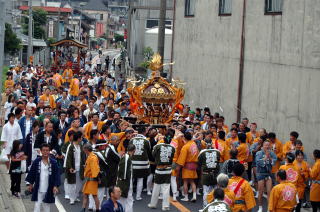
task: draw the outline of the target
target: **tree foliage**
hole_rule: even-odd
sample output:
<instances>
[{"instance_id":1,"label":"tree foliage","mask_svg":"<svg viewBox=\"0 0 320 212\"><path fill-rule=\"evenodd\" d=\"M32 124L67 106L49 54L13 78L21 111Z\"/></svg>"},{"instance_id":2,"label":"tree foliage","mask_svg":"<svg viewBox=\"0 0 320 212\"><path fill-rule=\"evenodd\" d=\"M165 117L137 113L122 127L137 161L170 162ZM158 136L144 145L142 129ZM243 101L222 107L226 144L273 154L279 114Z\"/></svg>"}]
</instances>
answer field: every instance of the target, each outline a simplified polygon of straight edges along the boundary
<instances>
[{"instance_id":1,"label":"tree foliage","mask_svg":"<svg viewBox=\"0 0 320 212\"><path fill-rule=\"evenodd\" d=\"M11 25L7 23L5 25L5 38L4 49L5 53L12 55L18 52L21 47L21 41L13 31Z\"/></svg>"},{"instance_id":2,"label":"tree foliage","mask_svg":"<svg viewBox=\"0 0 320 212\"><path fill-rule=\"evenodd\" d=\"M154 53L153 49L150 47L146 47L143 49L144 61L140 63L140 67L148 68L150 64L150 62Z\"/></svg>"},{"instance_id":3,"label":"tree foliage","mask_svg":"<svg viewBox=\"0 0 320 212\"><path fill-rule=\"evenodd\" d=\"M150 61L151 60L153 55L154 55L154 52L152 48L150 47L145 47L143 50L144 59L147 61Z\"/></svg>"},{"instance_id":4,"label":"tree foliage","mask_svg":"<svg viewBox=\"0 0 320 212\"><path fill-rule=\"evenodd\" d=\"M42 9L37 9L33 10L34 29L34 38L39 39L46 39L46 36L44 28L47 22L47 17L48 13ZM28 31L29 21L28 17L25 17L23 23L24 21L23 28L23 33L26 35L28 35Z\"/></svg>"},{"instance_id":5,"label":"tree foliage","mask_svg":"<svg viewBox=\"0 0 320 212\"><path fill-rule=\"evenodd\" d=\"M120 42L118 41L124 42L124 36L119 34L115 34L114 36L115 42Z\"/></svg>"}]
</instances>

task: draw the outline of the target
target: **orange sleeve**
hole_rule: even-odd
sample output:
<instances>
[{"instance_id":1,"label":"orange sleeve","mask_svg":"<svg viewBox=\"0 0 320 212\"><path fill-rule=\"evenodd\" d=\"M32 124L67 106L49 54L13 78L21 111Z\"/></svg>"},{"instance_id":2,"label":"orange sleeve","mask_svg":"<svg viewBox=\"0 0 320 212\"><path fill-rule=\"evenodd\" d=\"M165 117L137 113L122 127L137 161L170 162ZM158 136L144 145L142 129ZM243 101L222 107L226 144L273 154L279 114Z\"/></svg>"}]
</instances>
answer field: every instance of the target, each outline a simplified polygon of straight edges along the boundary
<instances>
[{"instance_id":1,"label":"orange sleeve","mask_svg":"<svg viewBox=\"0 0 320 212\"><path fill-rule=\"evenodd\" d=\"M212 202L213 202L214 198L214 190L212 190L207 196L207 202L208 204Z\"/></svg>"},{"instance_id":2,"label":"orange sleeve","mask_svg":"<svg viewBox=\"0 0 320 212\"><path fill-rule=\"evenodd\" d=\"M229 153L230 149L226 144L223 153L224 151L223 155L224 154L223 158L224 160L225 161L230 159L230 154Z\"/></svg>"},{"instance_id":3,"label":"orange sleeve","mask_svg":"<svg viewBox=\"0 0 320 212\"><path fill-rule=\"evenodd\" d=\"M111 137L113 136L117 136L121 141L124 137L125 135L125 132L121 132L119 133L111 133Z\"/></svg>"},{"instance_id":4,"label":"orange sleeve","mask_svg":"<svg viewBox=\"0 0 320 212\"><path fill-rule=\"evenodd\" d=\"M56 104L52 95L50 95L50 104L51 108L54 108L52 109L56 108Z\"/></svg>"},{"instance_id":5,"label":"orange sleeve","mask_svg":"<svg viewBox=\"0 0 320 212\"><path fill-rule=\"evenodd\" d=\"M278 152L276 155L278 159L278 160L282 160L284 155L283 154L283 146L281 142L280 140L278 143L278 148L277 146Z\"/></svg>"},{"instance_id":6,"label":"orange sleeve","mask_svg":"<svg viewBox=\"0 0 320 212\"><path fill-rule=\"evenodd\" d=\"M240 144L237 148L238 152L238 160L243 161L243 155L242 157L243 153L244 149L243 150L243 145Z\"/></svg>"},{"instance_id":7,"label":"orange sleeve","mask_svg":"<svg viewBox=\"0 0 320 212\"><path fill-rule=\"evenodd\" d=\"M164 141L163 138L161 141L160 139L157 143L157 144L161 144L165 142Z\"/></svg>"},{"instance_id":8,"label":"orange sleeve","mask_svg":"<svg viewBox=\"0 0 320 212\"><path fill-rule=\"evenodd\" d=\"M253 138L250 132L246 133L246 142L250 144L250 146L253 142Z\"/></svg>"},{"instance_id":9,"label":"orange sleeve","mask_svg":"<svg viewBox=\"0 0 320 212\"><path fill-rule=\"evenodd\" d=\"M96 157L98 156L93 156L90 158L90 162L89 165L91 170L92 178L96 178L98 175L100 171L99 162L98 158Z\"/></svg>"},{"instance_id":10,"label":"orange sleeve","mask_svg":"<svg viewBox=\"0 0 320 212\"><path fill-rule=\"evenodd\" d=\"M282 158L284 158L287 152L289 152L290 147L289 146L287 141L282 147L283 153Z\"/></svg>"},{"instance_id":11,"label":"orange sleeve","mask_svg":"<svg viewBox=\"0 0 320 212\"><path fill-rule=\"evenodd\" d=\"M317 178L320 172L320 163L315 163L310 172L310 178L314 180L317 180Z\"/></svg>"},{"instance_id":12,"label":"orange sleeve","mask_svg":"<svg viewBox=\"0 0 320 212\"><path fill-rule=\"evenodd\" d=\"M179 165L184 166L186 162L187 156L188 147L186 144L181 150L181 151L176 163Z\"/></svg>"},{"instance_id":13,"label":"orange sleeve","mask_svg":"<svg viewBox=\"0 0 320 212\"><path fill-rule=\"evenodd\" d=\"M123 152L125 152L125 148L123 144L123 140L121 141L120 142L117 148L118 153Z\"/></svg>"},{"instance_id":14,"label":"orange sleeve","mask_svg":"<svg viewBox=\"0 0 320 212\"><path fill-rule=\"evenodd\" d=\"M254 143L258 142L260 138L258 137L254 139L253 143Z\"/></svg>"},{"instance_id":15,"label":"orange sleeve","mask_svg":"<svg viewBox=\"0 0 320 212\"><path fill-rule=\"evenodd\" d=\"M107 98L108 94L108 93L109 92L104 89L102 89L101 94L104 98Z\"/></svg>"},{"instance_id":16,"label":"orange sleeve","mask_svg":"<svg viewBox=\"0 0 320 212\"><path fill-rule=\"evenodd\" d=\"M89 140L90 139L90 135L89 128L90 122L88 122L84 127L83 131L84 133L84 137Z\"/></svg>"},{"instance_id":17,"label":"orange sleeve","mask_svg":"<svg viewBox=\"0 0 320 212\"><path fill-rule=\"evenodd\" d=\"M281 165L279 168L279 170L285 170L286 172L286 165Z\"/></svg>"},{"instance_id":18,"label":"orange sleeve","mask_svg":"<svg viewBox=\"0 0 320 212\"><path fill-rule=\"evenodd\" d=\"M69 142L70 140L69 135L68 137L68 132L73 128L68 129L68 130L65 135L65 143Z\"/></svg>"},{"instance_id":19,"label":"orange sleeve","mask_svg":"<svg viewBox=\"0 0 320 212\"><path fill-rule=\"evenodd\" d=\"M275 186L271 191L269 199L268 210L271 212L275 210L275 206L277 203L277 199L278 199L276 195L277 191L276 192Z\"/></svg>"},{"instance_id":20,"label":"orange sleeve","mask_svg":"<svg viewBox=\"0 0 320 212\"><path fill-rule=\"evenodd\" d=\"M255 207L256 204L253 191L250 185L248 184L250 183L246 183L245 187L244 196L246 204L247 211L248 210L249 210Z\"/></svg>"},{"instance_id":21,"label":"orange sleeve","mask_svg":"<svg viewBox=\"0 0 320 212\"><path fill-rule=\"evenodd\" d=\"M304 173L305 175L305 179L308 179L310 176L310 172L309 165L306 161L304 164L305 164L305 169Z\"/></svg>"},{"instance_id":22,"label":"orange sleeve","mask_svg":"<svg viewBox=\"0 0 320 212\"><path fill-rule=\"evenodd\" d=\"M206 143L203 139L201 142L201 150L204 149L206 149Z\"/></svg>"}]
</instances>

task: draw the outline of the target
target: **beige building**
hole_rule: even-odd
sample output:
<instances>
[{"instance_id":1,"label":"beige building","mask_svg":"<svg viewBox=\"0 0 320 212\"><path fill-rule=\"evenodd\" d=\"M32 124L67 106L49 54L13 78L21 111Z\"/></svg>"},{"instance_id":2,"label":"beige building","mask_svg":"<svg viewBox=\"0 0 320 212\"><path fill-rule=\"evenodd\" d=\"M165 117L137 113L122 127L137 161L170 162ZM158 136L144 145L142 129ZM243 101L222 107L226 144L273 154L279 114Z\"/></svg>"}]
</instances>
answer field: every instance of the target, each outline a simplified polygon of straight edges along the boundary
<instances>
[{"instance_id":1,"label":"beige building","mask_svg":"<svg viewBox=\"0 0 320 212\"><path fill-rule=\"evenodd\" d=\"M173 77L178 77L187 83L185 102L193 106L209 106L213 112L217 111L225 116L228 125L237 120L237 115L248 118L253 122L257 122L259 127L264 127L269 131L274 131L283 142L288 141L290 131L295 130L300 133L300 137L309 153L320 146L320 54L320 1L316 0L176 0L174 39L174 60ZM244 73L242 81L240 73Z\"/></svg>"}]
</instances>

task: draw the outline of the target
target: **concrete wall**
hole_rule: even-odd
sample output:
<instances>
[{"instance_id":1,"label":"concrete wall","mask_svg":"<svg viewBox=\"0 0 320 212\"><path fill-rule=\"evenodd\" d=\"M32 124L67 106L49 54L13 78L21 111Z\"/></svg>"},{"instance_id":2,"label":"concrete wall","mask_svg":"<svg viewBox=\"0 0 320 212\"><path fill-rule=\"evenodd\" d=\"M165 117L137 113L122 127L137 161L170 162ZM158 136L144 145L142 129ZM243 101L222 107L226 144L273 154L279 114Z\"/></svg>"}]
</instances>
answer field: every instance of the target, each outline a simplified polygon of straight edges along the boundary
<instances>
[{"instance_id":1,"label":"concrete wall","mask_svg":"<svg viewBox=\"0 0 320 212\"><path fill-rule=\"evenodd\" d=\"M137 9L133 12L131 21L130 40L130 52L129 52L131 60L131 64L134 66L138 66L144 59L143 55L143 51L144 47L148 47L144 45L145 38L146 24L146 20L151 19L159 19L159 14L160 16L159 10L143 9ZM155 7L160 7L160 0L137 0L134 4L134 6ZM166 15L166 20L173 20L173 10L167 10ZM173 8L173 0L167 0L167 8Z\"/></svg>"},{"instance_id":2,"label":"concrete wall","mask_svg":"<svg viewBox=\"0 0 320 212\"><path fill-rule=\"evenodd\" d=\"M288 140L290 131L295 130L300 131L301 138L309 154L315 148L320 148L320 82L320 22L320 2L316 0L284 0L283 14L276 16L264 15L264 1L247 0L247 14L245 26L246 37L244 71L244 79L242 116L258 123L258 127L264 127L269 131L274 131L283 142ZM187 82L185 102L193 106L208 106L214 111L222 113L226 118L228 125L236 120L240 49L242 6L242 1L233 1L232 10L232 16L218 16L218 1L206 0L197 1L194 18L184 18L184 1L177 1L174 52L174 59L175 63L173 71L174 78L178 77Z\"/></svg>"}]
</instances>

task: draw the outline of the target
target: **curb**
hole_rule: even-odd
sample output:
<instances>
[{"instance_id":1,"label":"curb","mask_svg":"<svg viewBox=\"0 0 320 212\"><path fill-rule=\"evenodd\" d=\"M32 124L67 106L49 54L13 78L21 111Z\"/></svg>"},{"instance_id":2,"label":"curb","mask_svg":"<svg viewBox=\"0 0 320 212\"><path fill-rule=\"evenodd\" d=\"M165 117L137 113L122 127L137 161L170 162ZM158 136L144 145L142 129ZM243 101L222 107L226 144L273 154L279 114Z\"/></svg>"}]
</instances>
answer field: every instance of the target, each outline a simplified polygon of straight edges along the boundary
<instances>
[{"instance_id":1,"label":"curb","mask_svg":"<svg viewBox=\"0 0 320 212\"><path fill-rule=\"evenodd\" d=\"M6 169L5 165L2 165L1 163L0 168L0 211L2 212L8 211L12 212L13 211L26 212L26 209L21 198L12 197L10 193L10 185L11 185L9 173L8 175Z\"/></svg>"}]
</instances>

